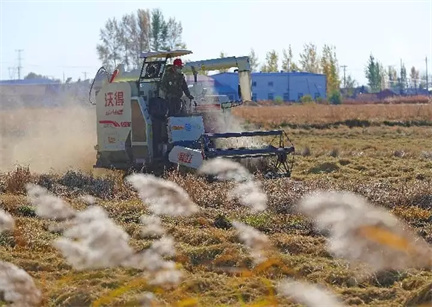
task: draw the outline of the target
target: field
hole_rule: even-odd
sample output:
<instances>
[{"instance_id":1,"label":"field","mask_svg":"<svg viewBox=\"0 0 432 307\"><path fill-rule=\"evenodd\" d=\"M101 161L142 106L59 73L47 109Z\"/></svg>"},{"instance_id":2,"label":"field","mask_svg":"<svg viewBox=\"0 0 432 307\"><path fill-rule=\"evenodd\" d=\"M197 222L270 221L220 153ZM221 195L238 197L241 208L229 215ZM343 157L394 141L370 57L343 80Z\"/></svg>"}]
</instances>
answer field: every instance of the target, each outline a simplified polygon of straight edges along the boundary
<instances>
[{"instance_id":1,"label":"field","mask_svg":"<svg viewBox=\"0 0 432 307\"><path fill-rule=\"evenodd\" d=\"M254 212L229 195L236 184L232 182L209 182L195 175L167 174L165 179L176 183L187 192L200 211L188 216L161 216L165 233L174 239L175 255L169 255L183 275L180 283L170 287L152 284L151 280L140 268L120 267L77 270L52 243L63 235L58 230L59 222L40 217L26 194L26 183L38 184L64 200L76 211L90 208L82 196L91 195L115 223L123 228L130 237L129 245L136 251L148 250L154 239L142 237L140 217L151 214L150 206L144 205L136 188L124 181L121 172L92 170L94 137L92 125L82 124L93 119L89 110L60 111L33 110L1 115L3 148L9 148L7 159L3 158L0 179L0 207L15 218L15 230L0 234L0 259L20 267L30 275L42 294L42 306L189 306L295 306L300 301L299 292L311 302L308 306L323 306L324 298L307 288L290 295L278 288L278 282L285 280L303 281L321 286L338 299L341 305L394 306L424 306L432 300L432 276L429 249L422 257L398 267L392 267L409 255L415 239L432 244L432 104L341 105L335 106L310 104L290 106L239 107L232 112L250 129L284 129L296 148L294 169L291 178L267 180L256 176L268 198L266 210ZM369 220L377 208L382 208L396 216L415 235L411 242L404 238L398 223L395 233L382 231L386 222L377 223L374 232L366 234L361 240L376 239L374 247L359 240L344 241L343 257L334 256L326 242L334 237L328 231L318 230L313 219L297 210L299 202L309 193L318 190L349 191L365 197L372 207L362 215L345 217L354 224ZM264 244L266 259L256 265L252 253L236 233L236 221L252 226L270 240ZM67 129L53 129L64 125L64 114L76 114ZM18 152L29 165L12 166ZM20 145L12 151L4 142L15 142ZM55 121L42 121L55 111ZM260 237L254 243L257 248L266 240ZM23 141L33 139L38 135L38 145ZM25 122L27 126L23 129L19 122ZM62 165L60 157L68 161Z\"/></svg>"}]
</instances>

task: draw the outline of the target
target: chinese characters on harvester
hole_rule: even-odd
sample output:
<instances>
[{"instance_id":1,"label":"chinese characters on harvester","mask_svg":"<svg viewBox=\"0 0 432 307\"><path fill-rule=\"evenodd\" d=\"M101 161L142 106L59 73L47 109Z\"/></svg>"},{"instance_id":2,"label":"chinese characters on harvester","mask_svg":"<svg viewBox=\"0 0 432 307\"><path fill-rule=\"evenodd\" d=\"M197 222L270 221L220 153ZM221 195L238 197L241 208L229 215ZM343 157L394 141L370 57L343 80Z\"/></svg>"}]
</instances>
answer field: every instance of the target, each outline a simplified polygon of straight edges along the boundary
<instances>
[{"instance_id":1,"label":"chinese characters on harvester","mask_svg":"<svg viewBox=\"0 0 432 307\"><path fill-rule=\"evenodd\" d=\"M111 115L122 115L123 113L124 97L124 93L123 91L120 91L116 92L109 92L105 93L105 106L106 108L113 107L113 109L107 110L106 112L106 116ZM121 107L119 108L115 108L116 107Z\"/></svg>"}]
</instances>

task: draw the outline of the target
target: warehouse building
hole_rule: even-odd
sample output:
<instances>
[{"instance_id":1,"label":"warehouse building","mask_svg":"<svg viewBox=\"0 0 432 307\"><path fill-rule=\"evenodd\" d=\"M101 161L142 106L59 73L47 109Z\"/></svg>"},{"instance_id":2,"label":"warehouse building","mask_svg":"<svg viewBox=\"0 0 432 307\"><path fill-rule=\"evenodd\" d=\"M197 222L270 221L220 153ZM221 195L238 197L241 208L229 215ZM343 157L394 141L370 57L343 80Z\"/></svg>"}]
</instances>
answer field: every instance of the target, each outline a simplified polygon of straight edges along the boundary
<instances>
[{"instance_id":1,"label":"warehouse building","mask_svg":"<svg viewBox=\"0 0 432 307\"><path fill-rule=\"evenodd\" d=\"M269 73L259 72L251 73L252 83L252 98L254 101L265 100L280 100L288 102L295 102L300 100L302 96L309 95L314 99L321 98L326 100L326 76L322 74L318 74L305 72L273 72ZM220 95L226 95L232 99L237 100L239 99L237 90L238 86L238 74L234 72L226 72L217 74L211 76L215 81L215 88Z\"/></svg>"}]
</instances>

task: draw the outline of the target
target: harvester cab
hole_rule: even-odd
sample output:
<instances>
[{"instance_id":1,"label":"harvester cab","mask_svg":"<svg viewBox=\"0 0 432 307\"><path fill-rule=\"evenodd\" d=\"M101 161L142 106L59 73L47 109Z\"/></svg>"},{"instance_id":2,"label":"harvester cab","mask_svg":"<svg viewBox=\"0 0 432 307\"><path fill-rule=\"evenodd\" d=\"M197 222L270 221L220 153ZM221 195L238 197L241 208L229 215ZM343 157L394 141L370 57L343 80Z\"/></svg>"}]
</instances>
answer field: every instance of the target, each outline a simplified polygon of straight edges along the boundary
<instances>
[{"instance_id":1,"label":"harvester cab","mask_svg":"<svg viewBox=\"0 0 432 307\"><path fill-rule=\"evenodd\" d=\"M183 100L183 112L178 116L168 116L168 103L161 88L161 81L172 59L193 53L188 50L175 50L171 51L149 52L140 54L143 61L141 68L127 72L120 64L112 74L101 68L96 75L90 93L94 89L96 100L97 134L96 157L95 168L135 170L160 174L166 169L174 166L181 165L191 169L198 169L206 159L221 157L237 159L273 157L274 161L268 171L269 176L290 176L292 165L289 155L294 153L294 148L283 130L239 132L213 131L211 118L205 116L211 113L222 113L251 99L251 77L248 57L234 57L213 59L186 63L183 69L184 72L193 74L194 80L190 90L196 101ZM239 79L238 90L240 101L230 101L226 96L207 94L197 81L198 71L217 69L237 67ZM277 144L273 141L267 145L254 148L243 146L234 149L230 140L253 137L269 137L278 138ZM228 146L218 147L225 140Z\"/></svg>"}]
</instances>

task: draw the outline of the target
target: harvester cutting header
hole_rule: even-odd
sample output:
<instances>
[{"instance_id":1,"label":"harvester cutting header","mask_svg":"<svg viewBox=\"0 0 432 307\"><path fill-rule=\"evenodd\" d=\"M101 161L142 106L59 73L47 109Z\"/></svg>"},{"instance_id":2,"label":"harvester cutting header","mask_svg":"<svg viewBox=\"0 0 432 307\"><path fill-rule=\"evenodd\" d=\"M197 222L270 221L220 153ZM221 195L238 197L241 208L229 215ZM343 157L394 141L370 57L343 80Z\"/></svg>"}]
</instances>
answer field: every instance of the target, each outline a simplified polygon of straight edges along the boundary
<instances>
[{"instance_id":1,"label":"harvester cutting header","mask_svg":"<svg viewBox=\"0 0 432 307\"><path fill-rule=\"evenodd\" d=\"M123 65L119 65L113 73L109 73L103 68L99 69L92 86L96 97L97 131L97 156L95 168L111 168L127 170L136 169L146 172L159 173L172 166L180 165L193 169L199 168L204 160L220 157L231 158L238 160L271 157L274 161L265 172L271 176L290 176L292 167L289 156L294 153L294 148L283 130L232 132L226 129L229 125L230 109L251 100L251 71L248 57L229 57L190 62L183 65L180 57L193 53L188 50L174 50L172 51L148 52L140 54L143 61L141 69L126 72ZM240 101L230 101L227 96L210 93L197 82L197 76L200 71L227 69L235 67L238 74L239 80L238 89ZM256 147L232 147L233 140L256 138L257 137L277 139L277 144L273 145L273 140L268 145ZM187 85L182 72L193 73L194 81L191 87ZM217 119L222 119L222 125L215 125ZM229 146L219 146L224 143Z\"/></svg>"}]
</instances>

